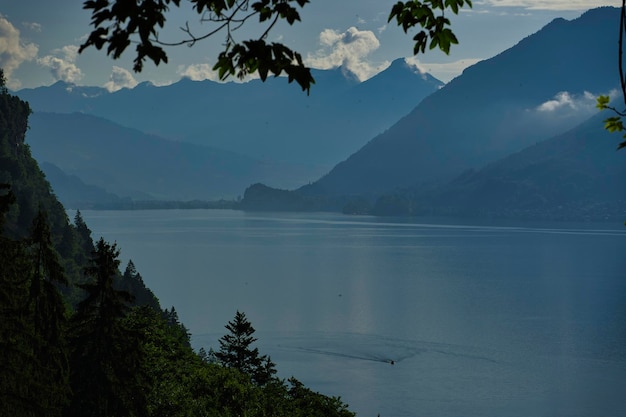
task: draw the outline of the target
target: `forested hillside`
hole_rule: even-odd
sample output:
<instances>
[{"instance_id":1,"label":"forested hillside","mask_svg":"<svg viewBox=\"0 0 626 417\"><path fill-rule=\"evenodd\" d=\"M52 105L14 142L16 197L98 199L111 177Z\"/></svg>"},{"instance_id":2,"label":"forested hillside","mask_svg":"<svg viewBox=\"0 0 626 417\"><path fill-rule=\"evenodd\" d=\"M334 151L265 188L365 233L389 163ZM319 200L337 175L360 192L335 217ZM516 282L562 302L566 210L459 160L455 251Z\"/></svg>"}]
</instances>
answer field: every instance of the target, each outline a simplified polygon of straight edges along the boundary
<instances>
[{"instance_id":1,"label":"forested hillside","mask_svg":"<svg viewBox=\"0 0 626 417\"><path fill-rule=\"evenodd\" d=\"M210 415L229 416L353 416L340 400L312 392L293 378L287 382L276 377L275 364L252 348L254 329L241 312L226 328L231 332L221 339L219 352L197 354L190 347L189 334L173 308L162 310L157 299L147 287L131 261L121 274L118 247L101 239L94 243L89 229L78 211L72 225L30 152L25 140L30 109L27 103L8 93L0 69L0 351L2 358L0 369L0 416L20 417L206 416ZM229 353L235 351L246 360L233 362Z\"/></svg>"}]
</instances>

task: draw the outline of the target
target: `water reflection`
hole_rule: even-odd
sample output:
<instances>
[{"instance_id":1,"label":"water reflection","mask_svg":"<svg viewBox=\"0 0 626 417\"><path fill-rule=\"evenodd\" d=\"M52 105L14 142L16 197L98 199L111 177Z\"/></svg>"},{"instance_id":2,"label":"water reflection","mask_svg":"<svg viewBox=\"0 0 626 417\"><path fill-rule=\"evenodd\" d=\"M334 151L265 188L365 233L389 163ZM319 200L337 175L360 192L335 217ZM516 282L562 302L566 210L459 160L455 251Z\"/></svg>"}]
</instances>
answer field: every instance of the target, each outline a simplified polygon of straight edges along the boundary
<instances>
[{"instance_id":1,"label":"water reflection","mask_svg":"<svg viewBox=\"0 0 626 417\"><path fill-rule=\"evenodd\" d=\"M252 214L203 210L191 211L122 212L83 212L95 236L118 241L125 261L131 257L144 278L166 307L174 304L181 318L194 334L194 345L215 346L236 309L244 310L258 331L261 351L271 355L283 377L294 375L313 388L342 397L362 415L426 416L554 416L625 415L626 339L626 234L619 225L505 224L434 224L329 215Z\"/></svg>"}]
</instances>

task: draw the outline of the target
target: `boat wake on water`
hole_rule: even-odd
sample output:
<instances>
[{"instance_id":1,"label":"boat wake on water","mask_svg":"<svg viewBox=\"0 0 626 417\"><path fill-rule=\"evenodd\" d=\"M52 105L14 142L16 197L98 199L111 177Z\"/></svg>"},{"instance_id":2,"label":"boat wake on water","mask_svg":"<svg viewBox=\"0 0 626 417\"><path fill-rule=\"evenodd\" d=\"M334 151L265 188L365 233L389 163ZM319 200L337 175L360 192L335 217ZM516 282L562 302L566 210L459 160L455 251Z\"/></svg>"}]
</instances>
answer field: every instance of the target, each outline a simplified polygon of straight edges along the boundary
<instances>
[{"instance_id":1,"label":"boat wake on water","mask_svg":"<svg viewBox=\"0 0 626 417\"><path fill-rule=\"evenodd\" d=\"M501 362L494 357L498 354L491 355L487 352L480 352L468 347L432 342L386 338L382 336L375 335L344 333L346 334L318 334L307 337L292 336L284 338L274 345L274 349L285 352L300 352L304 354L324 355L324 356L354 360L385 363L394 365L421 355L440 355L494 363Z\"/></svg>"}]
</instances>

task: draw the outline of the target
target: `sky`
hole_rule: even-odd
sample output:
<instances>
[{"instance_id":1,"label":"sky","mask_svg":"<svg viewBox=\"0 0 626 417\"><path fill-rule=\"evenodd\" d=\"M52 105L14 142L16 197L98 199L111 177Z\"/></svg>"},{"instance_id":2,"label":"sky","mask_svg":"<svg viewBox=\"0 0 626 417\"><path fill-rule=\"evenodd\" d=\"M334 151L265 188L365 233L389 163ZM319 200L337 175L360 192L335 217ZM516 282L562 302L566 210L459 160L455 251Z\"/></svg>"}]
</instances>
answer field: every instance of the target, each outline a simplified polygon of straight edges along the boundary
<instances>
[{"instance_id":1,"label":"sky","mask_svg":"<svg viewBox=\"0 0 626 417\"><path fill-rule=\"evenodd\" d=\"M306 64L314 68L326 69L343 66L364 80L384 69L395 59L406 58L420 69L445 82L461 74L464 68L502 52L538 30L555 18L574 19L588 9L607 5L619 7L622 3L612 0L491 0L473 1L473 8L463 8L458 15L448 14L460 43L447 55L437 49L414 57L412 38L415 32L405 33L392 22L387 24L387 16L396 0L312 0L300 12L302 21L290 26L285 23L275 26L269 34L268 41L279 41L302 54ZM92 47L79 54L78 49L91 31L89 11L83 10L81 0L0 0L0 67L4 70L8 87L12 90L50 85L60 80L78 85L106 87L109 91L132 87L147 80L157 85L167 85L186 77L196 80L218 79L212 69L224 39L222 35L198 43L192 47L182 46L166 48L170 62L157 66L148 61L140 74L132 71L132 45L120 59L115 60ZM171 8L165 28L160 32L160 38L169 41L179 41L185 36L180 28L188 22L195 35L210 30L210 25L199 23L199 16L190 8L188 0L181 0L182 8ZM260 28L253 24L244 27L235 34L239 41L258 36Z\"/></svg>"}]
</instances>

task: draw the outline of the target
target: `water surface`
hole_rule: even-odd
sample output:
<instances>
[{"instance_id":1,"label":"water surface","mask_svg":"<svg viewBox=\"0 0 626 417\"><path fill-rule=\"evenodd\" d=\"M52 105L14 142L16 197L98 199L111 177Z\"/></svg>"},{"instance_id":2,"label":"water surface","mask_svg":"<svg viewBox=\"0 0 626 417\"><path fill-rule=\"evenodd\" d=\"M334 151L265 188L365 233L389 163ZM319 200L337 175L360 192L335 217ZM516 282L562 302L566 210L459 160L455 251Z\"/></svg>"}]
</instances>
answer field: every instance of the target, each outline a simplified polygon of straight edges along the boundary
<instances>
[{"instance_id":1,"label":"water surface","mask_svg":"<svg viewBox=\"0 0 626 417\"><path fill-rule=\"evenodd\" d=\"M384 219L326 214L262 214L212 210L175 210L167 211L86 211L81 213L95 236L119 243L124 264L131 258L149 287L155 292L164 307L175 306L183 322L192 330L194 345L217 348L217 340L237 309L245 312L257 330L261 352L270 354L282 377L294 375L307 385L328 395L340 395L361 416L626 416L626 232L621 224L470 224L445 220Z\"/></svg>"}]
</instances>

